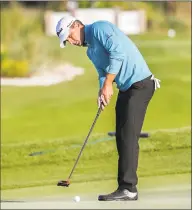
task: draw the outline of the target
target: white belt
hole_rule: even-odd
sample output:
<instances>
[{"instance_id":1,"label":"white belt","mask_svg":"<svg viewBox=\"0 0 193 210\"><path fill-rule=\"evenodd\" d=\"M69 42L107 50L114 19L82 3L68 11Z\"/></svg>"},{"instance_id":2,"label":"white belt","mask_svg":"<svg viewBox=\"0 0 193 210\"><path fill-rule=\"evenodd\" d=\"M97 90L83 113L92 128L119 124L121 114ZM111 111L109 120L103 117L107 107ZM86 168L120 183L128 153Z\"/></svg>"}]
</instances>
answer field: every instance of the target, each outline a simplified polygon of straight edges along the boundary
<instances>
[{"instance_id":1,"label":"white belt","mask_svg":"<svg viewBox=\"0 0 193 210\"><path fill-rule=\"evenodd\" d=\"M160 84L161 80L158 79L153 76L155 75L152 75L151 80L153 80L155 84L155 91L156 89L161 87Z\"/></svg>"}]
</instances>

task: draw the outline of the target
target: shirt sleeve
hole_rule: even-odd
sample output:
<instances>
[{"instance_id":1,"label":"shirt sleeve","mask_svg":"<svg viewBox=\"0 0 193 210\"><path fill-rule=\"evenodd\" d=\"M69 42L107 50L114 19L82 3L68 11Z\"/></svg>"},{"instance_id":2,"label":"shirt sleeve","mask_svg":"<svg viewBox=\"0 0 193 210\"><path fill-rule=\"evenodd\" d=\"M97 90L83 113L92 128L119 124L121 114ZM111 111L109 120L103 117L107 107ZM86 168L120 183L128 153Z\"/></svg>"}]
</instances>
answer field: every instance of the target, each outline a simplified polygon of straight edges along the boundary
<instances>
[{"instance_id":1,"label":"shirt sleeve","mask_svg":"<svg viewBox=\"0 0 193 210\"><path fill-rule=\"evenodd\" d=\"M103 87L105 79L106 79L106 75L104 71L96 66L94 65L98 73L99 86L101 90L102 86ZM92 61L88 48L87 50L87 54L88 58Z\"/></svg>"},{"instance_id":2,"label":"shirt sleeve","mask_svg":"<svg viewBox=\"0 0 193 210\"><path fill-rule=\"evenodd\" d=\"M124 58L125 57L123 53L122 52L121 46L119 42L119 37L112 31L114 30L106 30L102 27L101 29L98 27L94 29L94 37L105 49L109 55L109 64L110 62L109 68L107 73L116 74L120 71Z\"/></svg>"}]
</instances>

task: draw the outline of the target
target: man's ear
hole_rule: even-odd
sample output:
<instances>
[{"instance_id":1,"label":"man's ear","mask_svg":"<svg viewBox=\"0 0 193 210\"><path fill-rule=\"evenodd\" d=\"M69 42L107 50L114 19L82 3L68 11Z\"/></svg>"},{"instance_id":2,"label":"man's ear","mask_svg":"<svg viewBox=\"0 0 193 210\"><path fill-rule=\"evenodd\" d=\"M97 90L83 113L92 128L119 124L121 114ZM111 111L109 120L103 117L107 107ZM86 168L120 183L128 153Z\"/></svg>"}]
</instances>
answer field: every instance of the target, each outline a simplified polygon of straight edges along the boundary
<instances>
[{"instance_id":1,"label":"man's ear","mask_svg":"<svg viewBox=\"0 0 193 210\"><path fill-rule=\"evenodd\" d=\"M72 26L70 27L75 28L79 27L79 23L75 21L72 25Z\"/></svg>"}]
</instances>

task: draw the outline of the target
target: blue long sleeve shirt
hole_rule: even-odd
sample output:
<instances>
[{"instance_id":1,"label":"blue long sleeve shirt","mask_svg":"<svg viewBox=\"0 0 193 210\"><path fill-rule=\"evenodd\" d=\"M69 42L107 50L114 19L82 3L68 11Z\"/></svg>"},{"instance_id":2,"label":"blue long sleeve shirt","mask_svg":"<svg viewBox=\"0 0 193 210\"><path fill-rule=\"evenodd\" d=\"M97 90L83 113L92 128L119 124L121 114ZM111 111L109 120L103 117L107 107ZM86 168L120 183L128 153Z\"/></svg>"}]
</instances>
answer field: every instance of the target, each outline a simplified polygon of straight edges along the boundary
<instances>
[{"instance_id":1,"label":"blue long sleeve shirt","mask_svg":"<svg viewBox=\"0 0 193 210\"><path fill-rule=\"evenodd\" d=\"M126 91L132 84L136 82L144 79L152 74L147 65L143 57L134 43L120 30L113 24L107 21L98 21L89 25L85 25L84 32L85 30L85 42L88 44L87 55L94 65L98 73L99 77L99 85L102 89L106 76L108 73L116 75L115 80L118 89L122 91Z\"/></svg>"}]
</instances>

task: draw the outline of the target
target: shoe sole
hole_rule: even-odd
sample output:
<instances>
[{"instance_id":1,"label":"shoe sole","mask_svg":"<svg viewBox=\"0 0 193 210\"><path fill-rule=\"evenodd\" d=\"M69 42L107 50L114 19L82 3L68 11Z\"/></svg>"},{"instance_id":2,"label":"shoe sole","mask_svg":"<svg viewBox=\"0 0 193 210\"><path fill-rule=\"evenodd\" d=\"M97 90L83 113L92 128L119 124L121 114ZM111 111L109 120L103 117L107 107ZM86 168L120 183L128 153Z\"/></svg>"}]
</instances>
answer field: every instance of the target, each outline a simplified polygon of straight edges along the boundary
<instances>
[{"instance_id":1,"label":"shoe sole","mask_svg":"<svg viewBox=\"0 0 193 210\"><path fill-rule=\"evenodd\" d=\"M111 198L112 199L106 198L108 199L98 199L98 201L134 201L138 200L138 196L137 196L133 198L126 197L124 198L119 198L115 199Z\"/></svg>"}]
</instances>

